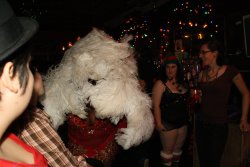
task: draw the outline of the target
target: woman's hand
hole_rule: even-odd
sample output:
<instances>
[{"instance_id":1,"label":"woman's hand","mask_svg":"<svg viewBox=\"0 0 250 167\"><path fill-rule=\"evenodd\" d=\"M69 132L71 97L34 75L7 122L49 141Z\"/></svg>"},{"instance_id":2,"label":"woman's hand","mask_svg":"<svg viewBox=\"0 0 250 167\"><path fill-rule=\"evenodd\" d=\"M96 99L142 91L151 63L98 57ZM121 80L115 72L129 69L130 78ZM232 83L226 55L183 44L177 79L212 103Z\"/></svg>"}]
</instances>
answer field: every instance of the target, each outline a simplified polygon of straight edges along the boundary
<instances>
[{"instance_id":1,"label":"woman's hand","mask_svg":"<svg viewBox=\"0 0 250 167\"><path fill-rule=\"evenodd\" d=\"M250 125L247 120L241 120L240 123L240 128L242 132L248 132L250 129Z\"/></svg>"},{"instance_id":2,"label":"woman's hand","mask_svg":"<svg viewBox=\"0 0 250 167\"><path fill-rule=\"evenodd\" d=\"M161 123L157 123L156 126L156 130L159 132L165 131L166 130L163 124Z\"/></svg>"}]
</instances>

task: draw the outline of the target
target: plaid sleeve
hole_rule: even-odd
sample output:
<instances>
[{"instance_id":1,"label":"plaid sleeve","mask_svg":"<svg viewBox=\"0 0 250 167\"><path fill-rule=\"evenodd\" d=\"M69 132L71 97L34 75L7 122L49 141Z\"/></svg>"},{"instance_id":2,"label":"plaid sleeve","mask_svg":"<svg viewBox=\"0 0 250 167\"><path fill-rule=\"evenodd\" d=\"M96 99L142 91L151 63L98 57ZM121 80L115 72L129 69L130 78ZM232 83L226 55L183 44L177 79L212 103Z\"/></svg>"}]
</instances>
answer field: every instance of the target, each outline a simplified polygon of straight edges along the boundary
<instances>
[{"instance_id":1,"label":"plaid sleeve","mask_svg":"<svg viewBox=\"0 0 250 167\"><path fill-rule=\"evenodd\" d=\"M83 157L81 161L78 161L78 158L72 155L70 151L68 150L58 134L51 125L50 122L49 118L45 115L43 111L41 111L38 115L38 117L36 113L36 118L31 122L30 122L20 135L20 138L24 141L31 146L35 147L40 153L44 155L47 160L49 165L52 167L63 167L61 166L74 167L78 166L82 167L86 167L88 165L84 162L85 163L82 162L86 160Z\"/></svg>"}]
</instances>

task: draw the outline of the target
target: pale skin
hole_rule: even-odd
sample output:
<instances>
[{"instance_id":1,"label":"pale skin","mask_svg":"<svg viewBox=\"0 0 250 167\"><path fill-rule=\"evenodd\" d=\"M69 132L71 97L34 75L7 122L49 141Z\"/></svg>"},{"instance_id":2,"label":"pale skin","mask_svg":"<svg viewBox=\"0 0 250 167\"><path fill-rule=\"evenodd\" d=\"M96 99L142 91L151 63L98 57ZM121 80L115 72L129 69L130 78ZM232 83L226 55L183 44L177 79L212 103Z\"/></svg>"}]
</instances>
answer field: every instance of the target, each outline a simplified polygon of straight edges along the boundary
<instances>
[{"instance_id":1,"label":"pale skin","mask_svg":"<svg viewBox=\"0 0 250 167\"><path fill-rule=\"evenodd\" d=\"M168 131L167 132L161 120L161 115L160 104L162 95L166 88L165 87L161 80L157 80L153 88L153 92L152 97L154 113L155 121L156 125L156 129L159 131L162 143L163 148L163 152L170 155L174 152L178 153L180 152L185 140L187 132L187 127L186 125L179 128ZM180 89L182 90L181 93L185 93L187 90L181 85L177 88L175 84L172 83L176 83L177 65L175 64L169 64L167 65L166 66L165 72L169 79L166 83L165 83L170 90L174 93L180 93Z\"/></svg>"},{"instance_id":2,"label":"pale skin","mask_svg":"<svg viewBox=\"0 0 250 167\"><path fill-rule=\"evenodd\" d=\"M21 162L29 164L34 164L34 158L32 154L28 152L11 140L9 139L2 138L6 130L11 123L24 111L28 104L30 100L32 93L34 80L32 74L30 70L28 70L29 74L28 81L26 89L20 87L19 79L18 78L19 74L14 75L13 72L14 67L12 62L7 62L4 66L2 75L0 77L0 89L1 95L0 106L0 136L1 140L0 147L0 159L3 159L15 162ZM27 64L27 68L29 69L29 64Z\"/></svg>"},{"instance_id":3,"label":"pale skin","mask_svg":"<svg viewBox=\"0 0 250 167\"><path fill-rule=\"evenodd\" d=\"M240 124L240 128L242 132L246 132L250 130L250 124L249 124L247 119L248 117L249 106L250 102L250 98L249 91L243 79L241 74L239 73L233 78L233 82L241 94L242 96L242 112ZM204 73L207 72L208 76L211 76L210 80L207 81L211 81L215 79L213 76L215 76L215 74L219 74L216 76L219 77L226 71L227 67L226 65L219 66L216 61L218 56L218 51L211 52L208 48L207 44L205 44L201 46L201 51L210 51L206 53L202 54L200 54L201 61L202 59L203 66L208 66L207 71L202 72ZM206 78L202 77L200 77L201 82L202 81L206 81ZM201 72L201 75L199 76L204 76Z\"/></svg>"}]
</instances>

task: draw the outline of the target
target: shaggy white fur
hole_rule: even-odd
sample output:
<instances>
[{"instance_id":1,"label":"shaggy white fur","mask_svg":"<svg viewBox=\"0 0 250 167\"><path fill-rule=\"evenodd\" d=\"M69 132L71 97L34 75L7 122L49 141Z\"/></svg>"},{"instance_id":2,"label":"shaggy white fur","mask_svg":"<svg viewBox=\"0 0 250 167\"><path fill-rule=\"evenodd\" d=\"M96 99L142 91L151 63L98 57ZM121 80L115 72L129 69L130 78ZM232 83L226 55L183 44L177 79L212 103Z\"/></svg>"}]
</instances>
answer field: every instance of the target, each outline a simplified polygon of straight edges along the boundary
<instances>
[{"instance_id":1,"label":"shaggy white fur","mask_svg":"<svg viewBox=\"0 0 250 167\"><path fill-rule=\"evenodd\" d=\"M131 37L127 35L120 43L115 41L109 36L103 32L94 28L89 34L75 43L71 48L67 50L60 64L55 68L50 70L45 79L45 97L42 102L45 110L50 116L53 122L54 127L57 128L65 121L65 113L72 113L82 118L86 118L85 106L88 102L96 109L96 118L109 118L112 123L117 124L119 120L125 116L127 120L127 128L120 129L116 136L116 141L125 149L135 146L148 139L151 135L154 129L153 118L151 110L151 100L149 96L141 91L137 76L137 67L133 52L128 43ZM90 84L89 79L96 81L96 84Z\"/></svg>"}]
</instances>

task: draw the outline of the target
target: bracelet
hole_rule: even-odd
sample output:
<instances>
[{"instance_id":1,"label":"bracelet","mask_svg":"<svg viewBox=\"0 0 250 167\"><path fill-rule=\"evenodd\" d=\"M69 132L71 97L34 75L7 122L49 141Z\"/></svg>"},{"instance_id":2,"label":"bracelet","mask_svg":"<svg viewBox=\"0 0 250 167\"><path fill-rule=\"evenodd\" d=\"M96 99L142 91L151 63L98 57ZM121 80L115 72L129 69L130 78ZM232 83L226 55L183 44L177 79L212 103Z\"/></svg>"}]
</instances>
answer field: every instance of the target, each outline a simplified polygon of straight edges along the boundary
<instances>
[{"instance_id":1,"label":"bracelet","mask_svg":"<svg viewBox=\"0 0 250 167\"><path fill-rule=\"evenodd\" d=\"M247 119L240 119L240 121L247 121Z\"/></svg>"}]
</instances>

